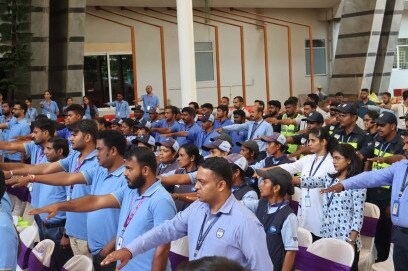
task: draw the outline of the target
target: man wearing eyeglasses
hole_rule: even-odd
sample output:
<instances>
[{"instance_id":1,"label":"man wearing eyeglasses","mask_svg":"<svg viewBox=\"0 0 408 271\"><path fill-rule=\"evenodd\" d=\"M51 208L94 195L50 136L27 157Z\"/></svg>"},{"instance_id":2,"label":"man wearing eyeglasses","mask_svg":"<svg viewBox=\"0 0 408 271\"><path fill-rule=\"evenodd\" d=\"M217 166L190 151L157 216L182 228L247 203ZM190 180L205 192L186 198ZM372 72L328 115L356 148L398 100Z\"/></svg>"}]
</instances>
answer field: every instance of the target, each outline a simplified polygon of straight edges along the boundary
<instances>
[{"instance_id":1,"label":"man wearing eyeglasses","mask_svg":"<svg viewBox=\"0 0 408 271\"><path fill-rule=\"evenodd\" d=\"M4 140L10 142L15 141L18 137L25 136L29 135L31 131L29 125L26 120L25 115L27 110L27 106L24 102L20 102L16 101L12 110L14 117L10 122L0 124L0 129L9 129L8 137ZM4 156L4 162L22 162L23 157L21 152L14 153L6 153Z\"/></svg>"}]
</instances>

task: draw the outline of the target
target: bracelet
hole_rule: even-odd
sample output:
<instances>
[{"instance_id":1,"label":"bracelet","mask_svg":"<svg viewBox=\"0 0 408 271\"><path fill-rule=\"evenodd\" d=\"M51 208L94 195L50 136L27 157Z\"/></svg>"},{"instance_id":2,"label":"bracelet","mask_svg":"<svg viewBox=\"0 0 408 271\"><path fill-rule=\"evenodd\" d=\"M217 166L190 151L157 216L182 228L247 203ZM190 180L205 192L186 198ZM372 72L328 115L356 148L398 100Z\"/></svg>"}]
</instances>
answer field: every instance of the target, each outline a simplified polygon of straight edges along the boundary
<instances>
[{"instance_id":1,"label":"bracelet","mask_svg":"<svg viewBox=\"0 0 408 271\"><path fill-rule=\"evenodd\" d=\"M28 175L29 179L30 177L30 181L31 183L35 182L35 175Z\"/></svg>"}]
</instances>

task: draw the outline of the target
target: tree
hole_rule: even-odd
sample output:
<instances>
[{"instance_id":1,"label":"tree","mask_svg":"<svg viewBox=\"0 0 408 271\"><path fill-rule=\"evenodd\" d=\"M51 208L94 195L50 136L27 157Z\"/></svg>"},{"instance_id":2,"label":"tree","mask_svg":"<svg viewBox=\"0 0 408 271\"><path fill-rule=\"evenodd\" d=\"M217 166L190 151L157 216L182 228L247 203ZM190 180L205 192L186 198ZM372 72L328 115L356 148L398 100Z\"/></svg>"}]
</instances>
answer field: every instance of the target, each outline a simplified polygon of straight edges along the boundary
<instances>
[{"instance_id":1,"label":"tree","mask_svg":"<svg viewBox=\"0 0 408 271\"><path fill-rule=\"evenodd\" d=\"M31 13L31 0L0 0L0 76L0 90L3 95L6 95L8 100L12 100L16 97L27 97L29 87L30 79L29 69L31 61L31 51L30 44L32 35L30 31Z\"/></svg>"}]
</instances>

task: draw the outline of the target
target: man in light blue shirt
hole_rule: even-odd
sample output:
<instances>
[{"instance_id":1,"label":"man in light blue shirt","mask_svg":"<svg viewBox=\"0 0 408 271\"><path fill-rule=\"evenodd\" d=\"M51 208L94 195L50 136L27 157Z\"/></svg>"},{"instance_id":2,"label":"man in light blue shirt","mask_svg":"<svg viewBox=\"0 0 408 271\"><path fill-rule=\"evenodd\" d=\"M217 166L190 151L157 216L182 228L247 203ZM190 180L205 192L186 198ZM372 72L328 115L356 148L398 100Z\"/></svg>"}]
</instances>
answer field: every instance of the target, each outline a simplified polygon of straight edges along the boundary
<instances>
[{"instance_id":1,"label":"man in light blue shirt","mask_svg":"<svg viewBox=\"0 0 408 271\"><path fill-rule=\"evenodd\" d=\"M151 85L147 85L146 88L146 94L142 95L140 99L138 100L139 102L141 101L143 102L144 116L145 119L150 120L149 111L152 109L156 110L159 106L160 102L158 96L157 96L153 94L153 90Z\"/></svg>"},{"instance_id":2,"label":"man in light blue shirt","mask_svg":"<svg viewBox=\"0 0 408 271\"><path fill-rule=\"evenodd\" d=\"M17 267L17 261L19 242L16 230L14 226L13 221L9 213L3 208L2 204L0 204L0 234L1 238L0 255L0 270L15 271ZM0 176L0 202L3 203L3 197L5 194L6 188L4 175L1 171Z\"/></svg>"},{"instance_id":3,"label":"man in light blue shirt","mask_svg":"<svg viewBox=\"0 0 408 271\"><path fill-rule=\"evenodd\" d=\"M391 211L390 209L392 223L396 226L396 230L394 234L394 249L393 256L394 266L396 271L402 271L407 270L408 266L408 192L407 188L408 184L408 160L403 160L380 170L364 172L348 179L346 179L333 186L321 191L323 193L338 192L350 189L358 189L385 186L392 186L391 199Z\"/></svg>"},{"instance_id":4,"label":"man in light blue shirt","mask_svg":"<svg viewBox=\"0 0 408 271\"><path fill-rule=\"evenodd\" d=\"M228 132L239 131L244 130L248 131L246 140L255 140L258 144L260 152L265 152L267 144L259 139L263 136L269 136L273 134L273 129L271 125L267 122L263 120L263 109L260 107L254 107L251 113L251 118L254 120L239 124L234 124L222 127L217 129L219 133L223 131Z\"/></svg>"},{"instance_id":5,"label":"man in light blue shirt","mask_svg":"<svg viewBox=\"0 0 408 271\"><path fill-rule=\"evenodd\" d=\"M125 157L125 165L126 169L124 173L127 181L127 187L122 187L110 194L99 196L89 196L74 200L69 203L59 203L35 210L30 213L40 213L45 212L49 213L51 218L58 210L64 210L72 212L88 212L106 208L120 208L120 212L116 236L116 248L119 249L127 245L135 238L143 234L153 228L174 217L176 210L174 202L169 194L157 179L155 174L157 166L156 159L153 152L144 147L136 147L135 149L127 153ZM156 247L152 247L136 257L125 267L121 270L125 271L144 270L170 270L170 265L168 261L168 253L170 248L170 244L165 244Z\"/></svg>"},{"instance_id":6,"label":"man in light blue shirt","mask_svg":"<svg viewBox=\"0 0 408 271\"><path fill-rule=\"evenodd\" d=\"M169 220L138 237L128 244L124 244L121 249L108 255L102 264L108 264L114 261L121 260L120 267L137 260L138 256L155 247L188 235L189 245L189 259L193 260L208 256L224 256L239 263L248 270L269 271L274 269L267 249L265 232L262 225L252 212L241 203L231 194L232 178L232 171L228 161L224 158L214 157L206 160L198 169L196 188L199 201L193 203L183 211L179 212L173 219Z\"/></svg>"},{"instance_id":7,"label":"man in light blue shirt","mask_svg":"<svg viewBox=\"0 0 408 271\"><path fill-rule=\"evenodd\" d=\"M122 93L117 93L116 96L116 100L110 103L106 103L107 105L115 107L115 117L118 119L130 118L130 108L128 102L123 100L124 97Z\"/></svg>"},{"instance_id":8,"label":"man in light blue shirt","mask_svg":"<svg viewBox=\"0 0 408 271\"><path fill-rule=\"evenodd\" d=\"M201 121L201 129L188 130L187 134L186 139L194 141L194 143L197 147L201 149L203 145L207 145L212 143L211 139L216 137L220 135L213 127L213 124L215 120L213 115L209 114L206 114L202 116ZM211 153L210 152L202 149L201 154L203 157L207 156Z\"/></svg>"},{"instance_id":9,"label":"man in light blue shirt","mask_svg":"<svg viewBox=\"0 0 408 271\"><path fill-rule=\"evenodd\" d=\"M175 117L178 111L177 107L173 106L166 106L164 111L165 113L165 118L157 122L152 124L151 132L157 132L156 141L157 142L165 141L168 136L165 136L170 133L172 133L179 132L181 128L180 124L176 121ZM159 135L162 134L166 134L162 136ZM176 139L175 135L173 138Z\"/></svg>"},{"instance_id":10,"label":"man in light blue shirt","mask_svg":"<svg viewBox=\"0 0 408 271\"><path fill-rule=\"evenodd\" d=\"M37 109L31 106L32 102L31 98L27 98L25 101L25 103L27 106L26 119L29 124L35 121L35 120L38 115Z\"/></svg>"}]
</instances>

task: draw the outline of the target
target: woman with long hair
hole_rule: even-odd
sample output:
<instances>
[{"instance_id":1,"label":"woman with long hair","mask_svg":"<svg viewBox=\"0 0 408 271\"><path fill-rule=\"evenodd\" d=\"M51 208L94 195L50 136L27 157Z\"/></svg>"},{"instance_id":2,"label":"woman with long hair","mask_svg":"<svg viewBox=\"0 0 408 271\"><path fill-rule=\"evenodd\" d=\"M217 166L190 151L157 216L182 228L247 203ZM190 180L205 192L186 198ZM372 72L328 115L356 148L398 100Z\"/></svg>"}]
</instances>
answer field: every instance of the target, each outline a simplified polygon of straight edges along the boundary
<instances>
[{"instance_id":1,"label":"woman with long hair","mask_svg":"<svg viewBox=\"0 0 408 271\"><path fill-rule=\"evenodd\" d=\"M327 175L327 173L334 173L335 171L333 166L331 152L337 144L336 139L330 137L329 130L322 128L312 128L309 132L309 139L308 146L313 154L307 155L292 163L283 164L279 166L287 171L292 175L300 173L300 176L323 177ZM320 232L322 224L323 214L323 200L319 189L301 188L301 199L299 203L298 216L299 226L304 228L311 232L314 240L321 238Z\"/></svg>"},{"instance_id":2,"label":"woman with long hair","mask_svg":"<svg viewBox=\"0 0 408 271\"><path fill-rule=\"evenodd\" d=\"M352 266L352 270L358 270L359 252L361 248L361 241L359 235L362 226L364 214L364 204L366 196L366 189L355 189L353 190L346 190L339 193L328 193L323 196L323 217L321 231L321 236L325 238L334 238L346 241L355 248L355 258ZM345 179L349 178L358 174L362 171L362 165L361 161L356 154L354 148L348 144L339 144L332 150L333 164L337 173L317 177L315 176L300 176L300 186L304 188L327 188L341 182Z\"/></svg>"},{"instance_id":3,"label":"woman with long hair","mask_svg":"<svg viewBox=\"0 0 408 271\"><path fill-rule=\"evenodd\" d=\"M83 99L83 106L85 110L84 120L85 119L98 119L99 115L99 113L98 109L89 98L88 96L84 96Z\"/></svg>"}]
</instances>

